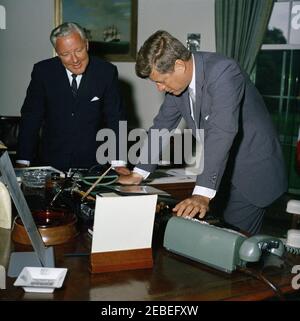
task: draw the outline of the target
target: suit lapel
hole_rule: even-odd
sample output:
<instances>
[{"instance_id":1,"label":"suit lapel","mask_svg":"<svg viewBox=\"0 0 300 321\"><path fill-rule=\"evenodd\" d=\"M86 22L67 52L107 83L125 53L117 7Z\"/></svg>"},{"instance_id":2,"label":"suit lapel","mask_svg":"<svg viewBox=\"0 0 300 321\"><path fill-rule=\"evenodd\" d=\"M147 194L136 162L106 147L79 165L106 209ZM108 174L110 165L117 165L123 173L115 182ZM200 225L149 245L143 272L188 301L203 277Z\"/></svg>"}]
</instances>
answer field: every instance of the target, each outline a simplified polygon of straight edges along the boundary
<instances>
[{"instance_id":1,"label":"suit lapel","mask_svg":"<svg viewBox=\"0 0 300 321\"><path fill-rule=\"evenodd\" d=\"M201 118L201 112L203 96L204 75L204 69L203 58L201 53L194 53L196 78L196 107L194 111L195 121L199 129L201 126L200 127Z\"/></svg>"},{"instance_id":2,"label":"suit lapel","mask_svg":"<svg viewBox=\"0 0 300 321\"><path fill-rule=\"evenodd\" d=\"M56 86L58 86L60 87L60 91L63 92L67 100L72 104L74 103L74 99L71 88L69 80L66 69L57 56L58 62L58 67L59 77L57 77L57 81Z\"/></svg>"},{"instance_id":3,"label":"suit lapel","mask_svg":"<svg viewBox=\"0 0 300 321\"><path fill-rule=\"evenodd\" d=\"M188 127L193 129L195 127L195 123L191 116L191 110L189 94L188 89L186 89L185 93L184 91L180 98L181 99L180 106L184 106L183 113L183 117L187 123Z\"/></svg>"},{"instance_id":4,"label":"suit lapel","mask_svg":"<svg viewBox=\"0 0 300 321\"><path fill-rule=\"evenodd\" d=\"M64 91L64 92L68 92L72 97L72 92L70 84L67 73L66 69L63 64L59 61L59 69L60 77L57 78L62 80L61 86L63 87Z\"/></svg>"},{"instance_id":5,"label":"suit lapel","mask_svg":"<svg viewBox=\"0 0 300 321\"><path fill-rule=\"evenodd\" d=\"M85 96L85 93L86 95L88 89L88 85L87 85L89 81L88 80L90 76L89 68L87 68L85 72L83 74L81 79L79 88L78 89L77 100L79 97L79 100L81 96Z\"/></svg>"}]
</instances>

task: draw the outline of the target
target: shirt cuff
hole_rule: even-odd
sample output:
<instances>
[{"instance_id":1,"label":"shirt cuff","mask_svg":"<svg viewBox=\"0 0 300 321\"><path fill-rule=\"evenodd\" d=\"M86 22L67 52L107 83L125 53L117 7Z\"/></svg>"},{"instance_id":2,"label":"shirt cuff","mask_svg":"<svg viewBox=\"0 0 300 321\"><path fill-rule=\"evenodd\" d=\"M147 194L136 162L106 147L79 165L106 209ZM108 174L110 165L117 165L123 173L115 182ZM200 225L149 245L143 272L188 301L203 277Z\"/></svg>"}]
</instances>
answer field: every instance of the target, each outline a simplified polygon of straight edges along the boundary
<instances>
[{"instance_id":1,"label":"shirt cuff","mask_svg":"<svg viewBox=\"0 0 300 321\"><path fill-rule=\"evenodd\" d=\"M216 193L216 190L215 190L208 188L200 186L198 186L196 185L194 189L192 194L195 195L201 195L207 197L211 199L215 197Z\"/></svg>"},{"instance_id":2,"label":"shirt cuff","mask_svg":"<svg viewBox=\"0 0 300 321\"><path fill-rule=\"evenodd\" d=\"M146 179L151 173L147 171L141 169L137 167L134 167L133 172L138 174L144 177L142 178L145 179Z\"/></svg>"},{"instance_id":3,"label":"shirt cuff","mask_svg":"<svg viewBox=\"0 0 300 321\"><path fill-rule=\"evenodd\" d=\"M28 166L30 166L30 161L26 160L16 160L16 163L21 164Z\"/></svg>"},{"instance_id":4,"label":"shirt cuff","mask_svg":"<svg viewBox=\"0 0 300 321\"><path fill-rule=\"evenodd\" d=\"M113 168L118 167L126 167L127 163L125 161L121 160L113 160L112 159L111 164Z\"/></svg>"}]
</instances>

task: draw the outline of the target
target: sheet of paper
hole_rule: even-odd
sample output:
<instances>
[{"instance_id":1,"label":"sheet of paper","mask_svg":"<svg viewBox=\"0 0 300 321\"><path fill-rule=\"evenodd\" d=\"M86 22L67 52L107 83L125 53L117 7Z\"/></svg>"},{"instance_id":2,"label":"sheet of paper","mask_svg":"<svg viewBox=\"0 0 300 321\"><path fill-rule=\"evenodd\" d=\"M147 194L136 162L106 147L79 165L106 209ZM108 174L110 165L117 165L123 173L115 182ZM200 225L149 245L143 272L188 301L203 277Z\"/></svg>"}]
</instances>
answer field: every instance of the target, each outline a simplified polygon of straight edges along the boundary
<instances>
[{"instance_id":1,"label":"sheet of paper","mask_svg":"<svg viewBox=\"0 0 300 321\"><path fill-rule=\"evenodd\" d=\"M125 195L131 196L137 194L155 194L159 195L170 196L170 194L162 190L155 188L151 186L143 185L118 185L116 186L110 187L119 192Z\"/></svg>"},{"instance_id":2,"label":"sheet of paper","mask_svg":"<svg viewBox=\"0 0 300 321\"><path fill-rule=\"evenodd\" d=\"M106 193L100 193L99 195L102 197L121 197L121 196L113 192L108 192Z\"/></svg>"},{"instance_id":3,"label":"sheet of paper","mask_svg":"<svg viewBox=\"0 0 300 321\"><path fill-rule=\"evenodd\" d=\"M159 177L159 175L153 179L150 178L150 182L148 182L149 185L156 184L166 184L190 182L195 182L197 177L188 167L184 168L178 168L163 170L168 176L166 178L165 176Z\"/></svg>"},{"instance_id":4,"label":"sheet of paper","mask_svg":"<svg viewBox=\"0 0 300 321\"><path fill-rule=\"evenodd\" d=\"M157 195L144 195L140 196L106 197L97 196L94 219L92 246L92 253L137 249L150 248L151 246L155 212L157 200Z\"/></svg>"}]
</instances>

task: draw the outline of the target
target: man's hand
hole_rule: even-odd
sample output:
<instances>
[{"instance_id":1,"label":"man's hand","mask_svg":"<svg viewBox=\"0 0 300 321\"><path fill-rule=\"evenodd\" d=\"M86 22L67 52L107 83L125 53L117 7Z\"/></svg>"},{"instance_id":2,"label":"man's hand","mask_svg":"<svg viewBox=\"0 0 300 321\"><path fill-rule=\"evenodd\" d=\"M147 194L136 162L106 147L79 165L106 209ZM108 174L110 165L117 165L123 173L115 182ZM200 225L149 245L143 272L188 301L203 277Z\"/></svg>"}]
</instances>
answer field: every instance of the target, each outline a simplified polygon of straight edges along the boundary
<instances>
[{"instance_id":1,"label":"man's hand","mask_svg":"<svg viewBox=\"0 0 300 321\"><path fill-rule=\"evenodd\" d=\"M130 175L131 172L127 167L123 166L118 166L120 167L115 167L114 170L118 175Z\"/></svg>"},{"instance_id":2,"label":"man's hand","mask_svg":"<svg viewBox=\"0 0 300 321\"><path fill-rule=\"evenodd\" d=\"M117 182L123 185L138 185L142 182L143 178L144 177L134 172L132 172L128 175L120 175L118 180Z\"/></svg>"},{"instance_id":3,"label":"man's hand","mask_svg":"<svg viewBox=\"0 0 300 321\"><path fill-rule=\"evenodd\" d=\"M207 197L200 195L192 195L192 196L184 200L179 203L173 208L173 212L175 212L177 216L190 217L192 218L198 214L200 218L203 218L206 214L206 213L209 209L209 203L210 199Z\"/></svg>"}]
</instances>

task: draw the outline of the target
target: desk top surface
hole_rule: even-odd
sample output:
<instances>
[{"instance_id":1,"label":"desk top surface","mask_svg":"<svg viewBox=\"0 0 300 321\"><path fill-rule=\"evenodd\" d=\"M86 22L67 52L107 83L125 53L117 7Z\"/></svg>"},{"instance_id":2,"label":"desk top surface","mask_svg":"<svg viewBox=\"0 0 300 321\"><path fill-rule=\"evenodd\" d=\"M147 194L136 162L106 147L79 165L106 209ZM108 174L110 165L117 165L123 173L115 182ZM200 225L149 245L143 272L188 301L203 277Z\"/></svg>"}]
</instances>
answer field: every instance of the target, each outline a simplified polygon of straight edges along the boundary
<instances>
[{"instance_id":1,"label":"desk top surface","mask_svg":"<svg viewBox=\"0 0 300 321\"><path fill-rule=\"evenodd\" d=\"M91 239L86 232L82 232L79 236L67 243L55 246L55 266L69 269L62 287L50 294L36 293L25 293L22 287L14 287L15 278L6 277L6 290L0 290L0 300L56 300L107 301L122 300L151 301L186 300L193 301L216 300L261 300L276 296L275 291L257 275L250 275L240 271L235 271L230 274L216 270L200 263L169 252L158 243L153 248L154 268L95 274L91 274L89 270L90 264L90 255ZM280 267L269 266L262 270L261 266L253 267L255 272L259 273L280 290L283 294L295 292L292 286L292 280L295 275L291 273L292 265L300 265L300 256L287 254L285 264ZM13 244L10 240L10 232L0 228L0 262L8 262L10 251L31 251L30 247ZM193 188L193 182L183 184L169 184L171 194L176 187L179 192L189 194L189 189Z\"/></svg>"},{"instance_id":2,"label":"desk top surface","mask_svg":"<svg viewBox=\"0 0 300 321\"><path fill-rule=\"evenodd\" d=\"M144 269L95 274L89 273L89 255L81 255L89 253L90 243L90 238L86 233L82 233L74 241L61 245L55 246L56 267L68 268L68 272L62 288L56 289L52 294L32 293L25 293L22 288L13 286L15 279L7 277L7 290L0 290L0 300L56 300L109 301L119 300L154 301L183 300L197 301L212 300L261 300L276 296L275 292L263 281L239 271L235 271L231 274L219 271L201 264L171 253L162 248L153 251L154 259L154 265L152 269ZM291 267L285 264L284 267L268 267L263 270L263 275L284 293L289 293L293 292L291 281L294 276L291 272ZM289 263L294 264L300 264L300 257L288 255ZM19 246L17 250L24 251L24 247ZM77 256L65 256L69 254L77 254Z\"/></svg>"}]
</instances>

